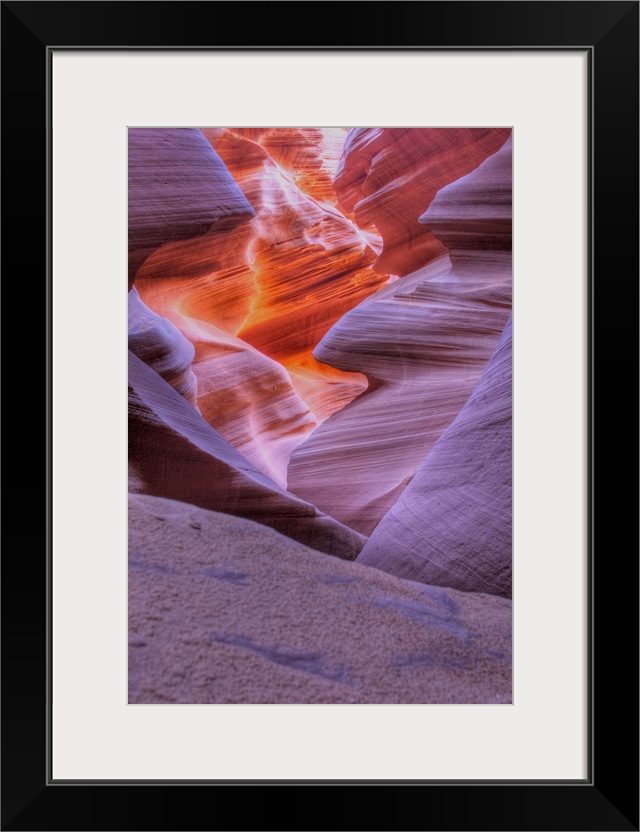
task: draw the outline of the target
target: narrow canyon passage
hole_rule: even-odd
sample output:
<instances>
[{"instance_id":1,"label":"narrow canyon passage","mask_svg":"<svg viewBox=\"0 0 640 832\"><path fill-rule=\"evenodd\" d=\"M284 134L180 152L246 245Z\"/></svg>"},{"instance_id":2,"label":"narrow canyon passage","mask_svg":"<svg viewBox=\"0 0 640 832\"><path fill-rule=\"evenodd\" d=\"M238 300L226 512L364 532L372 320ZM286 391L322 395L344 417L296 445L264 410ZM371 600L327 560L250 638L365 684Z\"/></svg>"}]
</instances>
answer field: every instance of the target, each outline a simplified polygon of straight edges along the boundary
<instances>
[{"instance_id":1,"label":"narrow canyon passage","mask_svg":"<svg viewBox=\"0 0 640 832\"><path fill-rule=\"evenodd\" d=\"M511 489L511 130L500 128L204 128L129 130L129 413L130 577L138 599L130 609L130 638L143 647L130 650L130 701L311 701L356 702L402 701L402 675L409 702L510 701ZM173 686L163 681L163 644L197 644L180 652L183 670L207 653L214 663L248 662L261 680L240 694L245 674L215 677L203 666L198 680L180 671ZM153 595L166 597L161 637L145 605ZM340 607L374 629L327 626ZM307 560L309 552L349 567L354 572ZM364 666L377 659L384 668L376 681ZM376 642L375 628L390 628L389 642ZM265 577L282 569L279 589ZM378 584L382 571L400 583ZM225 619L220 609L230 604L237 612ZM460 592L476 597L469 607ZM359 670L353 656L367 657Z\"/></svg>"},{"instance_id":2,"label":"narrow canyon passage","mask_svg":"<svg viewBox=\"0 0 640 832\"><path fill-rule=\"evenodd\" d=\"M138 290L148 306L168 318L178 315L209 324L251 346L288 369L292 384L319 422L344 405L367 386L362 375L342 372L313 360L312 351L326 331L347 311L385 283L389 277L370 268L377 255L372 245L375 229L365 234L337 208L331 180L337 164L344 130L203 130L255 211L255 216L229 230L223 229L195 240L163 247L147 260L135 279ZM296 165L297 175L284 165Z\"/></svg>"},{"instance_id":3,"label":"narrow canyon passage","mask_svg":"<svg viewBox=\"0 0 640 832\"><path fill-rule=\"evenodd\" d=\"M467 399L500 333L498 313L485 349L460 343L465 321L473 317L457 285L442 286L442 264L398 278L378 271L378 255L402 274L407 270L407 250L414 250L418 240L424 263L442 258L444 246L414 220L411 240L399 244L397 225L425 209L438 187L476 164L505 138L505 131L443 131L438 131L311 129L207 129L203 131L255 212L230 229L217 227L207 236L165 245L148 258L136 275L136 288L147 307L171 321L194 346L198 406L204 418L265 474L367 535L403 489L435 441ZM449 351L457 350L459 358L443 365L428 337L443 338L443 312L411 294L416 285L429 281L441 305L449 303ZM350 336L341 353L322 339L340 320ZM399 284L386 292L388 309L362 304L381 287ZM339 411L367 391L358 404L340 416ZM374 223L387 230L387 241L381 238ZM330 339L344 341L344 334L332 333ZM315 430L332 414L336 414L321 430ZM377 191L393 195L375 200ZM291 453L304 444L290 465Z\"/></svg>"}]
</instances>

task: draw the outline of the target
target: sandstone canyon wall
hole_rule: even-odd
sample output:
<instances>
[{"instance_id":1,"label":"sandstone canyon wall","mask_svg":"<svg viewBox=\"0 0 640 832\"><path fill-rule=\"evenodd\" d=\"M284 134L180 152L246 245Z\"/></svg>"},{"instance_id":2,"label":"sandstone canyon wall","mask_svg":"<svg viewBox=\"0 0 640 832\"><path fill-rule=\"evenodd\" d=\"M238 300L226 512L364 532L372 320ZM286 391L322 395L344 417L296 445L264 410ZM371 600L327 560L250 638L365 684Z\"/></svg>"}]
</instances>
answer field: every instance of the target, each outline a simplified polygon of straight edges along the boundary
<instances>
[{"instance_id":1,"label":"sandstone canyon wall","mask_svg":"<svg viewBox=\"0 0 640 832\"><path fill-rule=\"evenodd\" d=\"M472 395L452 424L443 434L400 498L386 515L372 534L358 558L360 562L408 579L470 592L483 592L510 598L512 586L512 463L511 374L512 330L510 317L497 348Z\"/></svg>"},{"instance_id":2,"label":"sandstone canyon wall","mask_svg":"<svg viewBox=\"0 0 640 832\"><path fill-rule=\"evenodd\" d=\"M337 161L337 149L345 131L299 130L265 130L245 129L206 129L202 130L244 193L256 216L248 224L202 238L164 246L148 259L136 278L136 286L146 304L184 329L185 318L206 323L241 339L286 368L294 387L318 422L366 389L366 380L359 374L347 373L318 364L311 352L323 335L352 305L378 289L388 278L370 268L377 255L370 243L376 234L363 234L353 222L336 208L331 180Z\"/></svg>"},{"instance_id":3,"label":"sandstone canyon wall","mask_svg":"<svg viewBox=\"0 0 640 832\"><path fill-rule=\"evenodd\" d=\"M132 479L132 491L165 497L251 519L273 527L313 548L348 559L354 559L364 544L364 538L331 518L325 516L311 505L289 494L251 464L205 421L197 411L150 367L130 352L128 372L129 382L129 462Z\"/></svg>"},{"instance_id":4,"label":"sandstone canyon wall","mask_svg":"<svg viewBox=\"0 0 640 832\"><path fill-rule=\"evenodd\" d=\"M509 129L289 128L130 129L129 144L129 532L129 702L510 702L511 482L511 142Z\"/></svg>"},{"instance_id":5,"label":"sandstone canyon wall","mask_svg":"<svg viewBox=\"0 0 640 832\"><path fill-rule=\"evenodd\" d=\"M145 305L138 292L141 269L184 237L186 246L200 245L206 249L219 237L221 221L227 234L233 226L242 225L254 212L228 170L199 130L132 130L130 138L130 252L145 257L133 276L137 284L129 290L129 469L131 490L172 498L253 518L272 526L316 548L352 560L365 542L361 536L284 491L289 450L316 425L308 408L295 393L285 368L245 343L214 326L179 313L179 298L170 320ZM235 448L224 440L225 433L234 442Z\"/></svg>"},{"instance_id":6,"label":"sandstone canyon wall","mask_svg":"<svg viewBox=\"0 0 640 832\"><path fill-rule=\"evenodd\" d=\"M197 395L197 380L192 370L192 364L195 353L194 345L168 320L150 310L141 300L134 286L128 293L128 344L129 350L147 364L191 403L196 407Z\"/></svg>"},{"instance_id":7,"label":"sandstone canyon wall","mask_svg":"<svg viewBox=\"0 0 640 832\"><path fill-rule=\"evenodd\" d=\"M451 423L473 390L505 327L511 303L511 140L505 131L471 131L475 140L468 146L461 144L470 131L453 131L453 148L445 153L444 144L449 131L416 131L415 146L436 147L432 156L421 157L419 184L425 188L423 210L429 203L446 170L458 173L475 161L478 167L452 185L442 188L429 211L414 220L418 231L437 243L434 259L416 271L382 288L342 317L313 352L318 359L337 368L364 373L369 381L368 390L326 421L293 453L289 471L289 488L337 518L368 536L396 501L445 428ZM418 200L414 178L406 175L383 186L394 195L394 217L403 191L407 192L407 213L414 213ZM358 131L347 145L337 181L347 188L352 148L356 145L355 169L361 164L360 135ZM368 217L375 217L376 191L367 198ZM398 269L405 262L406 247L400 249ZM386 203L378 193L384 227ZM426 178L432 157L434 185ZM482 153L497 146L496 152L482 161ZM405 134L383 147L399 146ZM383 142L385 132L371 140L373 144ZM433 229L429 226L432 208L434 212ZM423 137L423 132L436 134L436 138ZM458 153L463 162L454 165Z\"/></svg>"},{"instance_id":8,"label":"sandstone canyon wall","mask_svg":"<svg viewBox=\"0 0 640 832\"><path fill-rule=\"evenodd\" d=\"M215 227L232 227L252 216L253 209L219 157L208 144L200 130L187 128L177 129L131 128L128 132L128 223L129 285L133 282L138 270L148 255L159 247L172 241L200 236Z\"/></svg>"},{"instance_id":9,"label":"sandstone canyon wall","mask_svg":"<svg viewBox=\"0 0 640 832\"><path fill-rule=\"evenodd\" d=\"M441 188L472 171L504 144L512 131L508 128L358 128L349 131L344 151L334 183L340 205L348 212L352 212L360 227L369 228L374 226L382 236L384 246L375 269L402 276L415 272L446 249L426 228L418 225L418 219Z\"/></svg>"}]
</instances>

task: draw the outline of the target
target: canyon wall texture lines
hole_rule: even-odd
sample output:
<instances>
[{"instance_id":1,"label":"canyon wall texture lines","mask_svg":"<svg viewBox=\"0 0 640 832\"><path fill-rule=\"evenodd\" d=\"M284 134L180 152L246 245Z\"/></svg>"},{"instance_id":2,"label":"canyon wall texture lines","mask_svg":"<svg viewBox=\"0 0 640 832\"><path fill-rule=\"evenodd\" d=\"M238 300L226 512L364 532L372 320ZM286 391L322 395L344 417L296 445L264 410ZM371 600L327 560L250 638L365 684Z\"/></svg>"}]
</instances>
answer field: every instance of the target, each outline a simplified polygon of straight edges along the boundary
<instances>
[{"instance_id":1,"label":"canyon wall texture lines","mask_svg":"<svg viewBox=\"0 0 640 832\"><path fill-rule=\"evenodd\" d=\"M207 508L214 507L223 512L248 518L270 525L291 537L338 556L353 560L365 541L360 535L283 490L250 463L207 423L198 412L151 368L130 352L129 357L129 465L133 472L131 490L177 499Z\"/></svg>"},{"instance_id":2,"label":"canyon wall texture lines","mask_svg":"<svg viewBox=\"0 0 640 832\"><path fill-rule=\"evenodd\" d=\"M512 467L511 370L512 327L510 317L497 348L473 393L454 421L440 438L402 495L374 531L359 557L361 562L409 579L474 592L483 592L511 598L512 553L512 528L511 471Z\"/></svg>"},{"instance_id":3,"label":"canyon wall texture lines","mask_svg":"<svg viewBox=\"0 0 640 832\"><path fill-rule=\"evenodd\" d=\"M204 128L129 129L128 383L129 387L129 702L502 703L511 702L511 284L512 140L509 128Z\"/></svg>"},{"instance_id":4,"label":"canyon wall texture lines","mask_svg":"<svg viewBox=\"0 0 640 832\"><path fill-rule=\"evenodd\" d=\"M254 212L247 200L216 153L208 145L201 131L194 129L174 130L145 128L128 130L128 216L129 284L150 252L169 242L199 236L215 226L228 228L252 216Z\"/></svg>"},{"instance_id":5,"label":"canyon wall texture lines","mask_svg":"<svg viewBox=\"0 0 640 832\"><path fill-rule=\"evenodd\" d=\"M512 397L512 322L510 314L499 342L469 400L429 454L408 487L375 530L361 555L360 561L411 579L460 589L511 596L512 555ZM485 275L478 296L498 321L509 313L511 294L511 139L495 154L486 160L477 170L440 191L428 210L420 218L449 248L452 271L468 288L478 287L478 275ZM478 319L485 323L493 319L477 311ZM470 324L466 331L475 332Z\"/></svg>"},{"instance_id":6,"label":"canyon wall texture lines","mask_svg":"<svg viewBox=\"0 0 640 832\"><path fill-rule=\"evenodd\" d=\"M358 224L363 227L375 226L383 238L384 246L375 269L403 276L419 269L445 249L428 231L417 223L418 217L427 208L439 189L472 171L486 158L497 151L511 135L509 128L459 128L437 129L401 128L359 128L350 130L334 184L340 205L347 211L353 213Z\"/></svg>"},{"instance_id":7,"label":"canyon wall texture lines","mask_svg":"<svg viewBox=\"0 0 640 832\"><path fill-rule=\"evenodd\" d=\"M206 322L242 339L285 367L294 387L319 422L367 388L363 376L319 365L311 352L330 326L355 304L376 290L389 278L370 268L377 255L369 243L377 235L364 233L336 208L331 186L332 171L337 164L337 139L344 140L343 129L327 138L322 130L233 130L207 129L203 131L241 188L256 215L249 224L224 233L214 230L207 237L163 247L147 260L135 282L145 303L184 328L184 317Z\"/></svg>"},{"instance_id":8,"label":"canyon wall texture lines","mask_svg":"<svg viewBox=\"0 0 640 832\"><path fill-rule=\"evenodd\" d=\"M325 511L368 536L395 502L444 429L452 422L472 391L503 330L511 303L511 142L502 131L496 131L503 146L468 175L441 190L433 205L415 222L444 250L445 242L451 247L424 267L388 285L341 318L313 352L319 360L342 369L361 372L370 380L367 392L323 423L308 441L294 451L289 471L289 488L306 499L311 499ZM443 139L438 135L434 180L442 181ZM416 201L412 177L404 181L408 211ZM342 178L349 173L350 143L342 163ZM394 182L394 199L397 212L402 186ZM469 131L454 131L458 147ZM422 178L429 169L429 156L420 164ZM479 150L477 140L470 144L477 163ZM336 481L335 470L339 464L343 485ZM472 150L462 145L465 160Z\"/></svg>"}]
</instances>

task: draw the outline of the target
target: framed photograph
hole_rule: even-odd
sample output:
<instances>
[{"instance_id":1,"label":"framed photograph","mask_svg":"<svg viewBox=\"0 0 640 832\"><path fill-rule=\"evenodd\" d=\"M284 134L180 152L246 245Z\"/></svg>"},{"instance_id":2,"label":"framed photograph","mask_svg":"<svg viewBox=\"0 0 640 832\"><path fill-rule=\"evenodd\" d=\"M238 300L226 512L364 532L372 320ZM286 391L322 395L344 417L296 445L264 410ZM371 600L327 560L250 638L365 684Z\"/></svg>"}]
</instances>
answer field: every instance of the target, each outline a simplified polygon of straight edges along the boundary
<instances>
[{"instance_id":1,"label":"framed photograph","mask_svg":"<svg viewBox=\"0 0 640 832\"><path fill-rule=\"evenodd\" d=\"M638 223L638 3L50 3L2 3L5 226L5 284L39 286L16 301L44 342L23 335L11 363L15 391L41 367L47 445L29 441L46 461L45 502L28 474L18 490L29 516L46 504L43 534L28 521L16 529L3 559L3 829L638 829L638 767L617 751L622 739L637 762L637 544L628 552L625 518L636 518L637 502L620 482L618 437L637 436L637 397L624 396L618 365L637 379ZM129 385L129 422L125 416L124 378ZM283 35L294 17L302 32ZM308 802L329 788L333 799Z\"/></svg>"}]
</instances>

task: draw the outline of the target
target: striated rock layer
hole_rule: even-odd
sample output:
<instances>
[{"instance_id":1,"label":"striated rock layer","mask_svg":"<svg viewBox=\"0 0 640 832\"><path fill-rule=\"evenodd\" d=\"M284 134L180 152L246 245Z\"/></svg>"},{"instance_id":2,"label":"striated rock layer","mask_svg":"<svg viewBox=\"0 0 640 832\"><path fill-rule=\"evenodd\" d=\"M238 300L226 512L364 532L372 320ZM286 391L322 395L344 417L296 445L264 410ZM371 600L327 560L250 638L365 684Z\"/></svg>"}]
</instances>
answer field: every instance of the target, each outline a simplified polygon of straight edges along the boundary
<instances>
[{"instance_id":1,"label":"striated rock layer","mask_svg":"<svg viewBox=\"0 0 640 832\"><path fill-rule=\"evenodd\" d=\"M177 500L214 510L256 520L316 549L348 559L354 559L365 542L362 536L321 513L313 506L289 494L249 462L206 422L200 414L172 387L135 355L129 351L129 448L130 490Z\"/></svg>"},{"instance_id":2,"label":"striated rock layer","mask_svg":"<svg viewBox=\"0 0 640 832\"><path fill-rule=\"evenodd\" d=\"M356 220L363 228L376 227L384 240L384 247L375 267L379 271L404 276L422 267L445 250L443 245L425 228L418 225L418 218L429 205L438 190L472 171L505 143L512 131L508 128L357 128L349 131L344 152L334 183L340 205L346 212L353 212Z\"/></svg>"},{"instance_id":3,"label":"striated rock layer","mask_svg":"<svg viewBox=\"0 0 640 832\"><path fill-rule=\"evenodd\" d=\"M202 413L205 419L235 445L243 455L282 486L286 486L286 468L291 450L308 435L316 423L308 408L294 391L288 373L279 365L238 339L217 328L180 314L173 305L168 309L172 321L148 309L134 286L129 293L129 349L155 370ZM183 242L184 249L213 247L220 238L220 225L226 229L253 216L253 210L220 159L199 130L131 130L129 138L130 166L130 245L136 258L141 252L147 258L152 246L159 246L158 258L169 248L164 243L190 235L199 235L211 220L218 232ZM235 228L239 236L245 233L242 228ZM196 373L192 365L195 356L197 362ZM197 377L201 379L199 397Z\"/></svg>"},{"instance_id":4,"label":"striated rock layer","mask_svg":"<svg viewBox=\"0 0 640 832\"><path fill-rule=\"evenodd\" d=\"M512 397L512 329L510 317L497 348L472 395L460 413L439 440L401 497L382 520L358 557L360 562L409 579L471 592L483 592L510 597L512 585Z\"/></svg>"},{"instance_id":5,"label":"striated rock layer","mask_svg":"<svg viewBox=\"0 0 640 832\"><path fill-rule=\"evenodd\" d=\"M377 254L370 244L375 235L365 234L336 208L330 181L345 132L307 129L207 129L203 130L257 214L250 224L197 239L167 245L149 257L135 279L142 298L151 309L181 325L172 314L204 322L242 339L286 367L295 388L319 422L366 389L364 377L321 366L311 355L312 348L342 314L385 282L387 278L370 268Z\"/></svg>"},{"instance_id":6,"label":"striated rock layer","mask_svg":"<svg viewBox=\"0 0 640 832\"><path fill-rule=\"evenodd\" d=\"M336 206L337 199L333 185L333 179L341 157L347 132L345 128L232 128L229 132L259 144L279 167L288 174L299 190L316 201ZM221 131L204 128L203 132L211 138L214 145L219 137Z\"/></svg>"},{"instance_id":7,"label":"striated rock layer","mask_svg":"<svg viewBox=\"0 0 640 832\"><path fill-rule=\"evenodd\" d=\"M289 374L281 365L261 353L240 339L209 324L174 313L172 318L195 347L195 357L192 368L199 390L198 407L204 419L226 439L248 460L283 488L287 487L287 467L292 450L311 434L317 423L308 407L294 390Z\"/></svg>"},{"instance_id":8,"label":"striated rock layer","mask_svg":"<svg viewBox=\"0 0 640 832\"><path fill-rule=\"evenodd\" d=\"M426 229L432 227L451 250L425 267L390 284L345 315L322 340L314 352L317 359L340 369L363 372L369 380L369 390L321 425L308 440L294 451L289 468L289 489L367 536L390 509L447 426L452 422L472 392L503 331L511 307L511 140L470 174L441 190L426 213L419 219Z\"/></svg>"},{"instance_id":9,"label":"striated rock layer","mask_svg":"<svg viewBox=\"0 0 640 832\"><path fill-rule=\"evenodd\" d=\"M388 277L374 272L371 266L376 256L366 236L336 208L330 180L337 156L334 139L333 158L326 150L326 130L283 130L253 131L233 130L204 130L256 211L257 217L252 223L251 262L254 281L250 307L236 334L287 368L297 389L320 420L364 389L364 378L318 367L310 352L329 328L346 311L382 285Z\"/></svg>"},{"instance_id":10,"label":"striated rock layer","mask_svg":"<svg viewBox=\"0 0 640 832\"><path fill-rule=\"evenodd\" d=\"M511 602L494 596L470 594L421 585L321 554L256 523L164 499L129 495L129 703L507 703L511 701Z\"/></svg>"},{"instance_id":11,"label":"striated rock layer","mask_svg":"<svg viewBox=\"0 0 640 832\"><path fill-rule=\"evenodd\" d=\"M130 131L130 244L136 257L141 253L146 259L136 272L136 287L129 293L130 348L198 408L206 420L262 471L285 488L287 463L292 449L309 435L317 420L293 387L285 368L234 335L248 314L255 291L250 246L255 234L245 222L255 213L224 164L200 130L172 130ZM330 195L332 176L345 135L345 131L279 130L257 131L284 166L301 171L298 178L317 197ZM320 366L309 356L299 384L323 413L328 392L329 408L338 407L365 387L364 378ZM138 295L139 290L156 311L151 311ZM205 235L206 220L214 223Z\"/></svg>"},{"instance_id":12,"label":"striated rock layer","mask_svg":"<svg viewBox=\"0 0 640 832\"><path fill-rule=\"evenodd\" d=\"M486 252L511 252L512 244L512 140L510 136L500 150L486 159L478 169L443 188L418 220L422 225L428 227L448 249L454 266L460 268L467 265L473 269L477 260Z\"/></svg>"},{"instance_id":13,"label":"striated rock layer","mask_svg":"<svg viewBox=\"0 0 640 832\"><path fill-rule=\"evenodd\" d=\"M205 233L213 226L230 228L254 215L253 210L221 160L198 129L184 128L159 129L149 128L129 128L128 133L128 216L129 286L131 286L137 271L148 255L161 246L172 241L195 237Z\"/></svg>"},{"instance_id":14,"label":"striated rock layer","mask_svg":"<svg viewBox=\"0 0 640 832\"><path fill-rule=\"evenodd\" d=\"M195 405L197 397L197 380L191 368L195 352L193 344L183 336L171 322L148 309L140 298L134 286L128 293L128 346L130 351L147 364L191 403Z\"/></svg>"}]
</instances>

